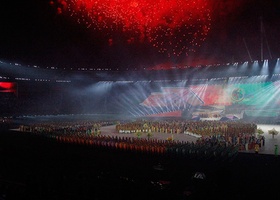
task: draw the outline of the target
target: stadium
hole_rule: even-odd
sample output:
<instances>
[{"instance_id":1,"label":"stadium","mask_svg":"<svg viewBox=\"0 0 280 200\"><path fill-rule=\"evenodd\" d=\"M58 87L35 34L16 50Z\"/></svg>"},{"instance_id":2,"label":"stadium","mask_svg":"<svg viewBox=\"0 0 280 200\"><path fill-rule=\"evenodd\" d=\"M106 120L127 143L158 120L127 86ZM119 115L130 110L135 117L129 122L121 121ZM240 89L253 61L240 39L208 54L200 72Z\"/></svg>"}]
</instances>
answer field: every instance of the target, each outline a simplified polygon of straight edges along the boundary
<instances>
[{"instance_id":1,"label":"stadium","mask_svg":"<svg viewBox=\"0 0 280 200\"><path fill-rule=\"evenodd\" d=\"M0 53L0 115L1 123L0 154L2 160L0 166L0 199L167 199L200 199L204 198L227 199L250 199L256 197L277 197L279 159L278 154L280 122L280 56L277 26L279 18L276 14L280 4L271 0L265 6L260 1L255 6L252 0L236 3L230 1L198 0L172 1L158 0L152 3L145 1L103 1L57 0L25 3L21 2L6 3L8 7L1 12L6 18L0 21L4 28Z\"/></svg>"}]
</instances>

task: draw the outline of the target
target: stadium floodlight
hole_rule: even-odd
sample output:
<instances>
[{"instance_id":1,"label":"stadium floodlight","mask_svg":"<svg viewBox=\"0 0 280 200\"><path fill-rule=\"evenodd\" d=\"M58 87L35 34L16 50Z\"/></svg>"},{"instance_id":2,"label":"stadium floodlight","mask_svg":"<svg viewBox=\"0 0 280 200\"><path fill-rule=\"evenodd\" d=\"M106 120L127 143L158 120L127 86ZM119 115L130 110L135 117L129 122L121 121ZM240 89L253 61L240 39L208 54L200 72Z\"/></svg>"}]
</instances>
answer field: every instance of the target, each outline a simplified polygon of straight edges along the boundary
<instances>
[{"instance_id":1,"label":"stadium floodlight","mask_svg":"<svg viewBox=\"0 0 280 200\"><path fill-rule=\"evenodd\" d=\"M267 59L263 61L263 63L260 74L263 75L265 75L269 73L268 60Z\"/></svg>"}]
</instances>

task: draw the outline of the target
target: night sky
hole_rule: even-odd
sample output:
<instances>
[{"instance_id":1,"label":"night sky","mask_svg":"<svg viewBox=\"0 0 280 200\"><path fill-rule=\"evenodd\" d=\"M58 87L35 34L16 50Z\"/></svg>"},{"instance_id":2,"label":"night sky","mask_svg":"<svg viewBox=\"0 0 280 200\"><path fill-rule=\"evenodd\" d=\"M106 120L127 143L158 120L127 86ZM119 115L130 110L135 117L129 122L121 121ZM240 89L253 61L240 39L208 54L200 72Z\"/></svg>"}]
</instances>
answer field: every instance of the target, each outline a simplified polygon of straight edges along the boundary
<instances>
[{"instance_id":1,"label":"night sky","mask_svg":"<svg viewBox=\"0 0 280 200\"><path fill-rule=\"evenodd\" d=\"M116 30L114 36L113 45L109 44L107 36L101 32L88 28L83 24L77 23L77 19L72 18L66 13L58 13L57 1L54 1L54 5L47 0L31 0L27 1L17 0L3 0L0 9L0 60L15 62L28 65L36 65L44 67L78 68L81 67L104 68L130 68L149 67L168 64L166 63L192 65L250 61L250 53L252 60L260 60L261 54L261 44L260 19L262 16L265 33L263 39L263 43L264 59L274 59L280 57L280 0L209 0L208 4L211 8L211 25L208 33L200 47L196 47L194 52L188 52L188 55L184 54L177 56L168 56L163 53L159 53L157 49L153 48L152 44L146 41L135 41L129 44L123 33Z\"/></svg>"}]
</instances>

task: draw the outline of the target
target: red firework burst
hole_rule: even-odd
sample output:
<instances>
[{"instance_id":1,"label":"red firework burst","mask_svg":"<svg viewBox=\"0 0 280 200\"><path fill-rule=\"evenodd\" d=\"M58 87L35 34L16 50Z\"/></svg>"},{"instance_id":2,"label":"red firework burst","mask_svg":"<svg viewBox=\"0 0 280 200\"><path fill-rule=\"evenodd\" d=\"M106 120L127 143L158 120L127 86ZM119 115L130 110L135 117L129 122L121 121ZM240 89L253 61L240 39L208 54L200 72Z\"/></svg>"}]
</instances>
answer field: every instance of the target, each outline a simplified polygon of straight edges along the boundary
<instances>
[{"instance_id":1,"label":"red firework burst","mask_svg":"<svg viewBox=\"0 0 280 200\"><path fill-rule=\"evenodd\" d=\"M107 33L111 45L113 32L120 31L126 39L128 43L132 43L137 40L141 42L145 40L149 41L159 52L168 54L168 56L174 55L179 56L195 50L205 40L210 28L211 23L210 8L207 3L207 0L121 0L57 0L58 10L59 13L63 12L69 15L75 19L77 23L85 24L89 28Z\"/></svg>"}]
</instances>

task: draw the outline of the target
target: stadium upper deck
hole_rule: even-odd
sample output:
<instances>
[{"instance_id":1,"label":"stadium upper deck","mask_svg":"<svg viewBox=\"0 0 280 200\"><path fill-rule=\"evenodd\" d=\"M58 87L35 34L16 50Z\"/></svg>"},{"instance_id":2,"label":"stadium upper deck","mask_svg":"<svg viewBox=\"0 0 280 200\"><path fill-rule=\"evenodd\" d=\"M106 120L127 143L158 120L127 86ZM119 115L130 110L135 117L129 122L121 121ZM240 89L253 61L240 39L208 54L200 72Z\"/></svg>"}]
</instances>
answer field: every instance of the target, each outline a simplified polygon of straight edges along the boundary
<instances>
[{"instance_id":1,"label":"stadium upper deck","mask_svg":"<svg viewBox=\"0 0 280 200\"><path fill-rule=\"evenodd\" d=\"M55 82L64 82L87 81L91 82L102 81L181 81L189 81L192 83L204 83L210 81L217 83L222 83L229 80L230 78L234 78L238 81L244 82L253 77L249 82L256 81L256 82L269 80L274 81L279 79L280 69L280 59L269 60L237 63L230 63L211 65L185 66L171 65L167 68L163 66L144 68L133 68L135 69L127 68L114 69L106 68L73 68L69 69L53 67L42 68L39 66L20 65L22 64L0 61L0 81L32 81Z\"/></svg>"}]
</instances>

